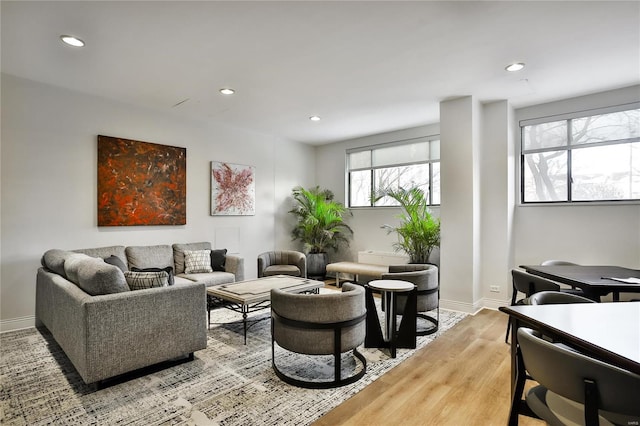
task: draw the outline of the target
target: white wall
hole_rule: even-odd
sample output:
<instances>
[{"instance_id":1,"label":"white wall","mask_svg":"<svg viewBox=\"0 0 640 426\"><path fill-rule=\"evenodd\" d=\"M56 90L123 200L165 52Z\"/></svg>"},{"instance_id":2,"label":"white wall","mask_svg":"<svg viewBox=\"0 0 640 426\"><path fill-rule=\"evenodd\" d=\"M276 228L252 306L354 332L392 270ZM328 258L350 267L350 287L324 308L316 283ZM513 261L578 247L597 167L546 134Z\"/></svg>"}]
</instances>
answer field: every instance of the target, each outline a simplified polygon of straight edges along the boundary
<instances>
[{"instance_id":1,"label":"white wall","mask_svg":"<svg viewBox=\"0 0 640 426\"><path fill-rule=\"evenodd\" d=\"M245 258L245 276L256 277L256 257L258 253L285 245L289 238L283 238L281 211L292 186L312 183L315 175L314 148L245 130L203 121L190 120L162 111L150 110L49 86L3 74L1 84L2 107L1 222L0 331L34 325L35 277L42 253L51 248L69 249L115 245L170 244L176 242L210 241L216 246L216 240L234 243L240 255ZM187 224L183 226L120 227L98 228L96 204L97 134L119 137L187 148ZM210 217L210 164L211 160L253 165L256 169L256 214L252 216Z\"/></svg>"},{"instance_id":2,"label":"white wall","mask_svg":"<svg viewBox=\"0 0 640 426\"><path fill-rule=\"evenodd\" d=\"M561 259L573 261L577 263L598 265L611 264L640 269L640 203L626 205L569 205L547 206L517 206L514 232L516 265L527 264L536 264L545 259ZM516 111L516 121L592 109L640 101L640 85L632 87L525 108Z\"/></svg>"},{"instance_id":3,"label":"white wall","mask_svg":"<svg viewBox=\"0 0 640 426\"><path fill-rule=\"evenodd\" d=\"M290 143L282 145L282 149L277 148L274 160L275 168L275 196L274 200L275 220L274 249L281 250L291 249L296 250L302 250L302 244L298 241L292 241L291 232L295 225L295 217L288 213L294 205L292 195L292 189L297 186L310 187L315 186L315 148L309 145Z\"/></svg>"}]
</instances>

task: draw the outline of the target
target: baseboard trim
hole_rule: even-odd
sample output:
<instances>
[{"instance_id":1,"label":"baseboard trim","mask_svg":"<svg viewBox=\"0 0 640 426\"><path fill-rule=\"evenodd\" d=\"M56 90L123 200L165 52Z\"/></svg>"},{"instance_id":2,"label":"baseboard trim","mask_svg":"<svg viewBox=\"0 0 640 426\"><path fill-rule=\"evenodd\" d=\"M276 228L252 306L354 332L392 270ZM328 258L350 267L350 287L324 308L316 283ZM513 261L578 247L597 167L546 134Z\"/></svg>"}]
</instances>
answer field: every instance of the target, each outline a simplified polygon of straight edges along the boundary
<instances>
[{"instance_id":1,"label":"baseboard trim","mask_svg":"<svg viewBox=\"0 0 640 426\"><path fill-rule=\"evenodd\" d=\"M505 300L488 298L484 298L483 297L482 302L483 307L490 309L497 310L501 307L510 305L510 301L509 300Z\"/></svg>"},{"instance_id":2,"label":"baseboard trim","mask_svg":"<svg viewBox=\"0 0 640 426\"><path fill-rule=\"evenodd\" d=\"M450 300L440 299L440 307L444 309L462 312L470 314L475 314L479 310L475 308L475 306L469 303L462 302Z\"/></svg>"},{"instance_id":3,"label":"baseboard trim","mask_svg":"<svg viewBox=\"0 0 640 426\"><path fill-rule=\"evenodd\" d=\"M36 322L35 316L28 316L24 317L21 317L4 320L0 320L0 333L2 333L24 329L34 327Z\"/></svg>"},{"instance_id":4,"label":"baseboard trim","mask_svg":"<svg viewBox=\"0 0 640 426\"><path fill-rule=\"evenodd\" d=\"M444 309L452 310L466 313L474 315L484 308L496 310L500 307L509 305L509 301L503 301L505 300L484 298L472 304L470 303L441 299L440 302L440 307Z\"/></svg>"}]
</instances>

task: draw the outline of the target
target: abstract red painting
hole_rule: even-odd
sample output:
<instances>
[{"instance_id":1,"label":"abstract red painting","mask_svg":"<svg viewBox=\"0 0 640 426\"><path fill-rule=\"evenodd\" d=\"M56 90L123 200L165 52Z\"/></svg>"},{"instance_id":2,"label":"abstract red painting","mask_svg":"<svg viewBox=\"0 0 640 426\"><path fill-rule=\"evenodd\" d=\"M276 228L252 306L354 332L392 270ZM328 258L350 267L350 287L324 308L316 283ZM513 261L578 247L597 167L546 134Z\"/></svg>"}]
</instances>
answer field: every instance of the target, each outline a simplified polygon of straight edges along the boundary
<instances>
[{"instance_id":1,"label":"abstract red painting","mask_svg":"<svg viewBox=\"0 0 640 426\"><path fill-rule=\"evenodd\" d=\"M151 143L98 135L98 226L172 225L186 225L186 148L175 147Z\"/></svg>"},{"instance_id":2,"label":"abstract red painting","mask_svg":"<svg viewBox=\"0 0 640 426\"><path fill-rule=\"evenodd\" d=\"M211 164L211 215L255 215L255 184L254 167L229 163L212 161Z\"/></svg>"}]
</instances>

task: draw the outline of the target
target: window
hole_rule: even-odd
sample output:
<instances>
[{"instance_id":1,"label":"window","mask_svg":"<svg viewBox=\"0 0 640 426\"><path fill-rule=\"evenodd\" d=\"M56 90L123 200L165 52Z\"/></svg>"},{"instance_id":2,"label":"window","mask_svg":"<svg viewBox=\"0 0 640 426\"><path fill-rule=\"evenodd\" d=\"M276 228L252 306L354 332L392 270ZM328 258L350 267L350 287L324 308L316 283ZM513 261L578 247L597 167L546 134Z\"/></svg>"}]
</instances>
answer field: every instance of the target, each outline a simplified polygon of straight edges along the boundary
<instances>
[{"instance_id":1,"label":"window","mask_svg":"<svg viewBox=\"0 0 640 426\"><path fill-rule=\"evenodd\" d=\"M387 198L383 198L374 203L371 195L382 189L420 187L424 192L430 205L440 205L440 145L439 136L431 136L369 147L347 150L348 194L348 207L376 207L398 205L395 201Z\"/></svg>"},{"instance_id":2,"label":"window","mask_svg":"<svg viewBox=\"0 0 640 426\"><path fill-rule=\"evenodd\" d=\"M529 120L521 123L521 199L523 203L568 203L575 202L640 200L640 103L598 111L595 115L576 114L572 116L558 117L545 120Z\"/></svg>"}]
</instances>

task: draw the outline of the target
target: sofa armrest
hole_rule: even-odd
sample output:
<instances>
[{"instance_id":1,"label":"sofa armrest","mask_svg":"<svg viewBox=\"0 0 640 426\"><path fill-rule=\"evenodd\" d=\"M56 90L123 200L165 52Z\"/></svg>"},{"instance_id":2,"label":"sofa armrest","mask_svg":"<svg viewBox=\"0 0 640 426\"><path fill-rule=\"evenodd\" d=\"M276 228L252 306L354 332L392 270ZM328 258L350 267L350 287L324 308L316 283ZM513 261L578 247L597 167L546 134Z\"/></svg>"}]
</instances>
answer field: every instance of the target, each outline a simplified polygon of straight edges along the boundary
<instances>
[{"instance_id":1,"label":"sofa armrest","mask_svg":"<svg viewBox=\"0 0 640 426\"><path fill-rule=\"evenodd\" d=\"M79 364L83 364L84 354L82 350L86 338L83 313L81 308L83 303L92 298L75 284L63 277L45 268L39 268L37 272L36 285L36 325L42 324L46 327L74 365L79 372L80 370Z\"/></svg>"},{"instance_id":2,"label":"sofa armrest","mask_svg":"<svg viewBox=\"0 0 640 426\"><path fill-rule=\"evenodd\" d=\"M225 261L225 272L229 272L235 274L235 281L244 281L244 259L238 256L231 255L227 255Z\"/></svg>"},{"instance_id":3,"label":"sofa armrest","mask_svg":"<svg viewBox=\"0 0 640 426\"><path fill-rule=\"evenodd\" d=\"M298 253L292 256L295 259L296 265L299 269L301 273L301 277L306 278L307 278L306 256L304 253Z\"/></svg>"}]
</instances>

